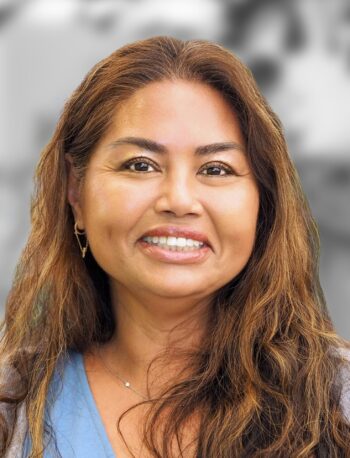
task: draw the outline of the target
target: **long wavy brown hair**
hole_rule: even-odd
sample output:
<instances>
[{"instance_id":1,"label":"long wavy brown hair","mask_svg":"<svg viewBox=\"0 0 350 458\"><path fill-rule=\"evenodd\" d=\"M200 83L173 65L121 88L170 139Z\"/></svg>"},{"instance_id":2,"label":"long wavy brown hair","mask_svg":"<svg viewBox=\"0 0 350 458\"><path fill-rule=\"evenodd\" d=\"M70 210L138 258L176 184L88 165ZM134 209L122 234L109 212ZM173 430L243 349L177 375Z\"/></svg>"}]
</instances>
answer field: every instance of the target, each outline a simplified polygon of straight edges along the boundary
<instances>
[{"instance_id":1,"label":"long wavy brown hair","mask_svg":"<svg viewBox=\"0 0 350 458\"><path fill-rule=\"evenodd\" d=\"M97 264L90 252L83 261L73 233L74 218L67 197L67 172L64 153L70 153L81 183L95 147L108 128L119 105L140 88L154 81L183 79L207 84L219 91L237 113L246 144L249 163L259 185L260 205L255 245L248 263L240 273L216 293L211 305L212 318L201 347L189 360L190 376L168 389L152 407L145 425L144 441L151 456L165 458L175 456L171 444L177 440L180 455L206 458L279 457L350 457L350 424L342 409L340 375L347 366L341 348L350 348L350 344L337 335L327 309L318 276L319 236L296 171L290 159L280 122L259 92L250 71L231 53L219 45L202 40L183 41L169 37L155 37L124 46L94 66L67 102L52 138L42 153L36 174L36 187L32 202L32 226L28 241L20 259L6 306L6 315L1 327L1 360L8 359L20 375L9 393L5 386L0 389L0 399L13 413L11 417L0 416L0 453L4 454L11 440L18 407L25 402L32 446L31 457L42 457L47 427L44 414L47 391L59 357L71 349L84 353L94 344L108 341L116 329L111 303L107 276ZM200 423L190 454L181 440L188 420L200 411Z\"/></svg>"}]
</instances>

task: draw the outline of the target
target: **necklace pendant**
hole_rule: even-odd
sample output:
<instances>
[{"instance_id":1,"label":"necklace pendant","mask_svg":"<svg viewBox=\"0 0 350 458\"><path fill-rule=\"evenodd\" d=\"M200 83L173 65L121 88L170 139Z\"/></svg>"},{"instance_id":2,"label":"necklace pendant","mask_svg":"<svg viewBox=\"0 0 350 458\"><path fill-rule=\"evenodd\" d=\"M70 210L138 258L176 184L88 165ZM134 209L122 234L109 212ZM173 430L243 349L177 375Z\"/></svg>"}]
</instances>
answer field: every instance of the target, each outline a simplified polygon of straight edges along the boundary
<instances>
[{"instance_id":1,"label":"necklace pendant","mask_svg":"<svg viewBox=\"0 0 350 458\"><path fill-rule=\"evenodd\" d=\"M130 383L128 382L126 382L124 383L127 388L130 388Z\"/></svg>"}]
</instances>

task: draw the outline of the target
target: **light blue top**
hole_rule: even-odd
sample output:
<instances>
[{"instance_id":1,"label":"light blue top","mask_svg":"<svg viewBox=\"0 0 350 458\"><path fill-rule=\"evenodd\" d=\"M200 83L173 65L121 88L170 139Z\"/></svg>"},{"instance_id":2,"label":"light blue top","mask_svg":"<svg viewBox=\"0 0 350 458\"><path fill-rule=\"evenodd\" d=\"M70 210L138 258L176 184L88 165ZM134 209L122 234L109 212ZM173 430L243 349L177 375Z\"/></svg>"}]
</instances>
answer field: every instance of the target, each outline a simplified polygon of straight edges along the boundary
<instances>
[{"instance_id":1,"label":"light blue top","mask_svg":"<svg viewBox=\"0 0 350 458\"><path fill-rule=\"evenodd\" d=\"M54 441L50 442L44 454L44 458L116 458L109 440L90 388L84 366L82 354L70 350L66 358L60 360L51 383L48 397L46 417L49 421L56 436L56 442L59 454L56 451ZM350 421L350 373L348 368L341 373L342 390L341 405L346 418ZM30 439L27 437L24 443L22 458L28 458L31 447ZM344 356L350 361L350 350L344 350ZM11 458L21 456L13 453L7 456ZM62 372L63 382L61 384L60 376Z\"/></svg>"},{"instance_id":2,"label":"light blue top","mask_svg":"<svg viewBox=\"0 0 350 458\"><path fill-rule=\"evenodd\" d=\"M70 351L65 359L60 361L64 363L62 367L58 365L51 383L46 409L46 417L53 429L56 440L57 449L56 451L54 439L50 441L44 454L44 458L54 458L58 457L67 458L115 458L116 456L109 441L108 437L89 385L81 353ZM25 443L24 456L28 457L31 443L27 436ZM62 385L60 377L64 377Z\"/></svg>"}]
</instances>

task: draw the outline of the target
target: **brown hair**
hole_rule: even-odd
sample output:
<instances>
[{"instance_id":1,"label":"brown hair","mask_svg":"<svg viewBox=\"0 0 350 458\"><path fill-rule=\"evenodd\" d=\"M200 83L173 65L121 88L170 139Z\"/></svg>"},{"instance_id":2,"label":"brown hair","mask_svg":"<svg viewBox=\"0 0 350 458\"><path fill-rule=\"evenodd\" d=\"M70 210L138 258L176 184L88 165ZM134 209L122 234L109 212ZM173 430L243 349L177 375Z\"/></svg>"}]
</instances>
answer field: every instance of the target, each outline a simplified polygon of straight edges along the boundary
<instances>
[{"instance_id":1,"label":"brown hair","mask_svg":"<svg viewBox=\"0 0 350 458\"><path fill-rule=\"evenodd\" d=\"M219 45L200 40L183 41L168 37L155 37L122 47L93 67L66 104L53 137L43 152L36 172L36 191L32 204L32 230L21 258L7 303L5 319L2 325L1 359L7 356L20 375L20 385L9 394L2 386L0 398L15 410L22 402L26 403L33 449L31 456L43 456L44 410L48 386L59 357L69 350L86 351L94 342L108 342L115 330L107 277L90 253L82 260L73 232L73 215L67 200L67 174L64 155L69 152L81 179L96 145L108 128L118 105L140 88L154 81L181 79L203 82L217 89L237 113L246 143L249 161L259 187L260 205L255 247L248 263L240 273L216 293L211 309L212 319L200 351L191 357L191 376L175 385L154 405L145 427L145 442L154 457L172 457L171 443L177 437L181 456L186 452L181 441L181 432L188 419L200 409L202 413L193 457L270 457L350 456L350 425L341 411L339 375L347 362L337 349L350 345L336 334L327 309L318 277L319 239L317 229L300 185L297 173L289 157L280 122L260 94L249 70L231 53ZM11 439L13 425L0 415L0 454L4 453ZM157 442L156 430L163 430L162 442ZM171 412L164 421L164 412Z\"/></svg>"}]
</instances>

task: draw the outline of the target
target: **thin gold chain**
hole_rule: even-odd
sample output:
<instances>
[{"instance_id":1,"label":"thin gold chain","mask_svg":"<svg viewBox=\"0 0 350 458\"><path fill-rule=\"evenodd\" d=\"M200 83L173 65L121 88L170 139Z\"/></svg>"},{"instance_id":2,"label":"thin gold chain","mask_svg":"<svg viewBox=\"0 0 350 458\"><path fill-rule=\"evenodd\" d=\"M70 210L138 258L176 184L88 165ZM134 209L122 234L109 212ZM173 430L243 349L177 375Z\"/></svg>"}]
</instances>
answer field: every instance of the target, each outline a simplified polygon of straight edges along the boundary
<instances>
[{"instance_id":1,"label":"thin gold chain","mask_svg":"<svg viewBox=\"0 0 350 458\"><path fill-rule=\"evenodd\" d=\"M98 347L97 350L98 356L102 364L107 371L112 375L118 378L119 381L122 382L123 386L128 389L132 391L143 399L147 401L149 400L149 398L145 396L138 391L133 388L130 382L122 378L116 371L111 369L104 360L101 355L100 350Z\"/></svg>"}]
</instances>

